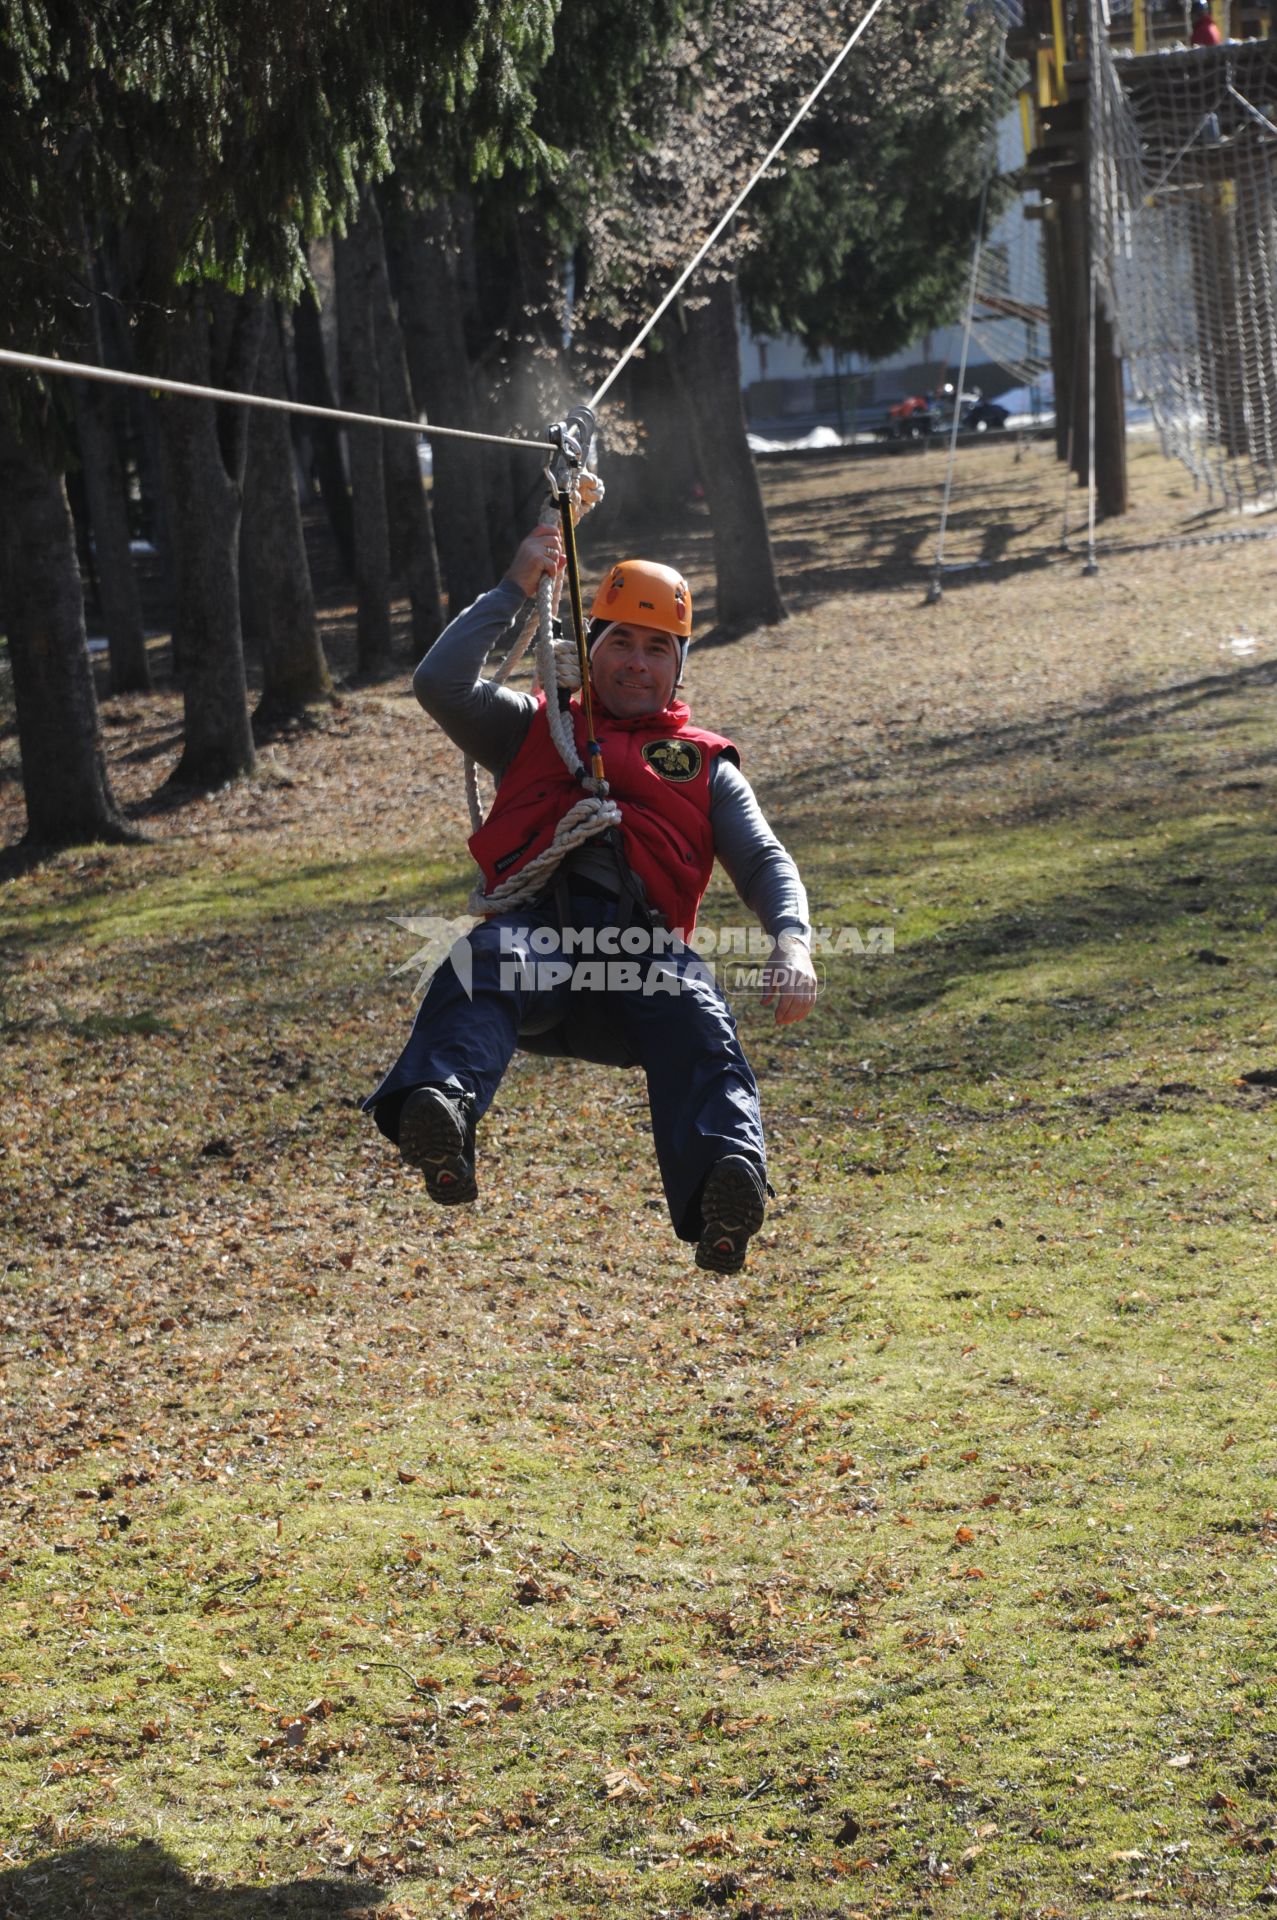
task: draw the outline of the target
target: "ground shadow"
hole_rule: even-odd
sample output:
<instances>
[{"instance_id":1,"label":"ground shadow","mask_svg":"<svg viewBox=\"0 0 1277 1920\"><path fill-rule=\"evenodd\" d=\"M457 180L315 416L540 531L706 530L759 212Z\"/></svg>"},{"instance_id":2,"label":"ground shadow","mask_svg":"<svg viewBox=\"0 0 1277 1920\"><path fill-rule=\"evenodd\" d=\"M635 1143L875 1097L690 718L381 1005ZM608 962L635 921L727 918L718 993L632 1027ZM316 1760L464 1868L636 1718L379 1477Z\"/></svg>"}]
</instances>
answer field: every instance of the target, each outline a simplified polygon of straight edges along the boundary
<instances>
[{"instance_id":1,"label":"ground shadow","mask_svg":"<svg viewBox=\"0 0 1277 1920\"><path fill-rule=\"evenodd\" d=\"M357 1879L308 1879L244 1887L212 1887L190 1877L161 1845L142 1839L130 1845L86 1844L0 1873L0 1920L139 1920L142 1915L162 1916L166 1920L303 1920L334 1914L374 1916L386 1895L368 1883Z\"/></svg>"},{"instance_id":2,"label":"ground shadow","mask_svg":"<svg viewBox=\"0 0 1277 1920\"><path fill-rule=\"evenodd\" d=\"M1178 843L1170 858L1163 851L1126 864L1120 881L1109 878L1027 901L1022 905L956 916L953 923L921 942L897 948L894 960L864 976L864 1008L876 1015L906 1015L934 1005L956 980L1064 959L1082 949L1162 937L1177 923L1182 925L1182 959L1222 972L1226 983L1239 889L1229 870L1229 827L1221 825ZM1270 898L1277 881L1277 857L1258 861L1251 852L1246 861L1247 885Z\"/></svg>"},{"instance_id":3,"label":"ground shadow","mask_svg":"<svg viewBox=\"0 0 1277 1920\"><path fill-rule=\"evenodd\" d=\"M1031 758L1067 747L1077 762L1106 752L1113 742L1141 734L1214 701L1277 684L1277 661L1268 660L1132 693L1118 693L1103 701L1050 715L917 738L911 745L910 781L917 789L944 783L952 774L1021 756ZM803 768L803 781L816 786L876 777L856 755L810 763ZM1261 768L1271 763L1268 755L1250 754L1246 767ZM1072 810L1066 800L1056 800L1048 812L1066 815ZM1030 817L1040 819L1048 816L1035 804Z\"/></svg>"},{"instance_id":4,"label":"ground shadow","mask_svg":"<svg viewBox=\"0 0 1277 1920\"><path fill-rule=\"evenodd\" d=\"M795 615L811 611L833 598L861 592L916 588L922 594L932 577L938 522L934 484L893 489L888 509L859 505L850 509L831 495L768 504L773 556L787 610ZM975 554L945 568L945 586L988 584L1068 562L1055 533L1055 509L1024 502L1013 484L989 487L979 504L955 505L948 518L949 550ZM742 638L741 632L714 627L712 600L706 594L697 609L712 624L698 631L696 646L701 651ZM685 564L691 566L703 557L684 539ZM1000 491L1009 497L1004 501L993 500Z\"/></svg>"},{"instance_id":5,"label":"ground shadow","mask_svg":"<svg viewBox=\"0 0 1277 1920\"><path fill-rule=\"evenodd\" d=\"M150 740L130 749L117 757L120 763L143 765L180 746L183 739L183 730L180 724L159 732Z\"/></svg>"},{"instance_id":6,"label":"ground shadow","mask_svg":"<svg viewBox=\"0 0 1277 1920\"><path fill-rule=\"evenodd\" d=\"M24 839L0 848L0 884L20 878L44 865L53 855L56 850Z\"/></svg>"},{"instance_id":7,"label":"ground shadow","mask_svg":"<svg viewBox=\"0 0 1277 1920\"><path fill-rule=\"evenodd\" d=\"M1154 688L1114 695L1104 701L1053 717L971 730L964 733L932 736L921 745L935 760L918 763L918 778L934 780L968 766L986 764L992 758L1020 754L1036 755L1051 749L1073 734L1075 751L1101 750L1108 742L1152 729L1173 716L1182 715L1209 702L1277 683L1277 661L1263 661Z\"/></svg>"}]
</instances>

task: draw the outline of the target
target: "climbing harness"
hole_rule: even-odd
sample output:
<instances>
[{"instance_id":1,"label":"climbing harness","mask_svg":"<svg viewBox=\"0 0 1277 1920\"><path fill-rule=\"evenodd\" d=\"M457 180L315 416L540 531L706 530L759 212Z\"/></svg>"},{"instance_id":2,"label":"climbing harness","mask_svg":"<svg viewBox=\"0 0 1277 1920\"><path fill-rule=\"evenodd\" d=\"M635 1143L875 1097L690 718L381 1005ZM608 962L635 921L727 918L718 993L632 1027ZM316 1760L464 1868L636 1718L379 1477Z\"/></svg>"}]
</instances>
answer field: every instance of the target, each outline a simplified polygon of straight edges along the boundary
<instances>
[{"instance_id":1,"label":"climbing harness","mask_svg":"<svg viewBox=\"0 0 1277 1920\"><path fill-rule=\"evenodd\" d=\"M578 520L603 498L603 483L587 464L596 426L592 409L580 405L547 431L546 441L555 448L555 458L546 466L547 494L541 518L558 517L563 531L565 569L557 580L547 575L538 584L536 609L492 678L503 685L525 653L536 630L536 679L545 695L547 720L556 751L584 793L557 823L551 843L517 872L487 891L477 883L468 902L471 913L489 915L531 902L549 889L566 857L591 839L620 827L620 807L610 798L601 749L596 734L575 530ZM465 776L472 830L478 831L483 817L475 762L467 758ZM588 765L582 762L575 740L569 695L580 689ZM575 645L556 635L559 596L566 580Z\"/></svg>"}]
</instances>

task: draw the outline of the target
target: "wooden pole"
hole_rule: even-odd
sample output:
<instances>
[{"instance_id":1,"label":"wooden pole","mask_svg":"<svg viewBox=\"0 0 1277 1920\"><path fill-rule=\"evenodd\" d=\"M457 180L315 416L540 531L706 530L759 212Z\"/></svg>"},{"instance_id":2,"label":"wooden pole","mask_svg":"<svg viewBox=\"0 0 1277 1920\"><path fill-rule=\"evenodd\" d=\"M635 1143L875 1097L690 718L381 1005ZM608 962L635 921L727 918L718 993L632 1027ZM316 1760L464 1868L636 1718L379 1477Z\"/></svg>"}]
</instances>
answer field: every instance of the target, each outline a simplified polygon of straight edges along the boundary
<instances>
[{"instance_id":1,"label":"wooden pole","mask_svg":"<svg viewBox=\"0 0 1277 1920\"><path fill-rule=\"evenodd\" d=\"M1069 316L1069 350L1070 366L1069 409L1066 428L1070 436L1067 456L1080 484L1086 486L1089 470L1088 418L1090 401L1089 384L1089 270L1084 199L1080 187L1071 187L1059 203L1062 220L1066 305Z\"/></svg>"},{"instance_id":2,"label":"wooden pole","mask_svg":"<svg viewBox=\"0 0 1277 1920\"><path fill-rule=\"evenodd\" d=\"M1116 351L1112 326L1101 298L1097 305L1095 345L1095 468L1097 513L1103 518L1124 514L1129 506L1122 362Z\"/></svg>"},{"instance_id":3,"label":"wooden pole","mask_svg":"<svg viewBox=\"0 0 1277 1920\"><path fill-rule=\"evenodd\" d=\"M1043 228L1047 303L1054 400L1056 458L1066 462L1069 457L1069 426L1072 386L1073 360L1072 318L1064 269L1064 221L1059 206L1048 202Z\"/></svg>"}]
</instances>

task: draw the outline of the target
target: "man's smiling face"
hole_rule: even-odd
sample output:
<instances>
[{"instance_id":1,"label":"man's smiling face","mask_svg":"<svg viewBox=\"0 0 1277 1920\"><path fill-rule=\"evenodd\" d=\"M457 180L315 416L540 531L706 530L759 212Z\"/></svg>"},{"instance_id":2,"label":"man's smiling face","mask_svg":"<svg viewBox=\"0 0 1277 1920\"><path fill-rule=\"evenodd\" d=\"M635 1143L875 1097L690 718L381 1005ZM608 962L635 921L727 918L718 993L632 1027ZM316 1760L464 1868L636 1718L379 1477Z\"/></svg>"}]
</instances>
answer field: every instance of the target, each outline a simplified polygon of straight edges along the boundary
<instances>
[{"instance_id":1,"label":"man's smiling face","mask_svg":"<svg viewBox=\"0 0 1277 1920\"><path fill-rule=\"evenodd\" d=\"M614 717L625 718L658 713L670 704L680 665L680 644L673 634L657 629L623 623L613 626L593 648L590 659L592 684L599 699Z\"/></svg>"}]
</instances>

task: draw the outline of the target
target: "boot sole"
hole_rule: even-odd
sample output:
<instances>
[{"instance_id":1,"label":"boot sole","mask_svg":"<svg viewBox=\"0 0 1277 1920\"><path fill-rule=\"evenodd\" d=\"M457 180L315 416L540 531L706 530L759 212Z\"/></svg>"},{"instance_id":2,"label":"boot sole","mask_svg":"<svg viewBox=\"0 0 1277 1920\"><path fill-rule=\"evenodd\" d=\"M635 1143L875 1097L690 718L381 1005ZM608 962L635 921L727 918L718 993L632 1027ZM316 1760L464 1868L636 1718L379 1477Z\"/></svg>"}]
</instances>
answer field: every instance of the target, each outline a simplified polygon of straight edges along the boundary
<instances>
[{"instance_id":1,"label":"boot sole","mask_svg":"<svg viewBox=\"0 0 1277 1920\"><path fill-rule=\"evenodd\" d=\"M478 1190L474 1167L464 1154L464 1132L450 1107L441 1099L414 1096L406 1103L400 1124L399 1146L402 1159L423 1173L428 1194L436 1202L443 1205L459 1205L476 1201Z\"/></svg>"},{"instance_id":2,"label":"boot sole","mask_svg":"<svg viewBox=\"0 0 1277 1920\"><path fill-rule=\"evenodd\" d=\"M719 1163L710 1171L702 1201L704 1225L695 1255L696 1265L707 1271L728 1275L741 1271L745 1263L748 1241L761 1227L765 1214L765 1201L748 1167Z\"/></svg>"}]
</instances>

